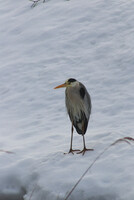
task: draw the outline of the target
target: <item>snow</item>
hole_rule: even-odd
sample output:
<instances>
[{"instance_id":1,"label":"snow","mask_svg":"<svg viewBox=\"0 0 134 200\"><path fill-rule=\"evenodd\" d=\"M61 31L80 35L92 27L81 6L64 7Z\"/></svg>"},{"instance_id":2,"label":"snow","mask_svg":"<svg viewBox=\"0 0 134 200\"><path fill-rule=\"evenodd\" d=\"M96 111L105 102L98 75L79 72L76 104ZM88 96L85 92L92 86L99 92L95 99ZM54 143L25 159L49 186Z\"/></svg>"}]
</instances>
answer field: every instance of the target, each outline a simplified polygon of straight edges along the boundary
<instances>
[{"instance_id":1,"label":"snow","mask_svg":"<svg viewBox=\"0 0 134 200\"><path fill-rule=\"evenodd\" d=\"M64 200L68 194L82 175L100 154L111 144L118 139L126 136L134 137L133 131L134 127L133 118L134 120L134 50L134 2L121 0L117 1L96 0L92 1L70 0L71 1L59 0L50 0L43 3L40 1L36 7L31 8L32 2L28 1L7 0L1 1L0 14L0 44L1 48L0 55L0 169L0 200L31 200ZM68 199L75 200L133 200L134 194L133 186L134 182L134 175L133 171L134 159L134 144L130 145L122 142L110 147L94 164L74 190ZM77 154L63 154L69 150L71 132L71 124L66 113L64 98L64 89L53 90L54 87L71 77L75 78L84 84L91 95L93 108L86 136L86 143L88 148L94 148L94 152L87 152L84 156ZM82 149L82 137L75 132L73 144L74 148L78 148Z\"/></svg>"}]
</instances>

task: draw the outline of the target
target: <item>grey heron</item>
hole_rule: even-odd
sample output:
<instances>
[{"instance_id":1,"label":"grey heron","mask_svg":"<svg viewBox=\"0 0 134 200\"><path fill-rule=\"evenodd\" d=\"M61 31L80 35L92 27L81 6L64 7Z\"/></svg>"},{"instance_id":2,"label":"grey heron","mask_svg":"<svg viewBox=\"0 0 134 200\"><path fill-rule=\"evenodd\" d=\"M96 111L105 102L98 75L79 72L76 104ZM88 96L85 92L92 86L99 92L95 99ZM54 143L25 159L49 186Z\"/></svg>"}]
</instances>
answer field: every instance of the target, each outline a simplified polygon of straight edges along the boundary
<instances>
[{"instance_id":1,"label":"grey heron","mask_svg":"<svg viewBox=\"0 0 134 200\"><path fill-rule=\"evenodd\" d=\"M89 151L94 149L88 149L86 148L85 139L84 135L85 135L87 129L88 123L90 117L91 111L91 99L89 94L85 86L80 82L73 78L69 78L64 84L62 84L54 88L55 89L66 87L65 94L65 99L67 111L70 119L72 123L71 134L71 138L70 149L68 153L72 153L75 151L79 151L76 153L82 153L84 156L85 151ZM77 132L77 133L83 136L83 149L82 151L78 150L73 150L72 148L73 136L73 132L74 128L73 128L74 126Z\"/></svg>"}]
</instances>

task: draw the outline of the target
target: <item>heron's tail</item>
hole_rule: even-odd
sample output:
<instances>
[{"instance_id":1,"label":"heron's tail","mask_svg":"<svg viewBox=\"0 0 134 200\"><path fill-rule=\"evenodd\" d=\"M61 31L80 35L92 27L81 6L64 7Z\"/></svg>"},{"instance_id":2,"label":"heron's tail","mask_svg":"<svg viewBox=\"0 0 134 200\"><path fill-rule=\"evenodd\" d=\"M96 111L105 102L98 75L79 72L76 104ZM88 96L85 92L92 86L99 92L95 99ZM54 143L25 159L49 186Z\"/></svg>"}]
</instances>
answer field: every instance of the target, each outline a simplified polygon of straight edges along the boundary
<instances>
[{"instance_id":1,"label":"heron's tail","mask_svg":"<svg viewBox=\"0 0 134 200\"><path fill-rule=\"evenodd\" d=\"M88 122L86 119L85 121L77 122L74 124L74 126L78 134L84 135L86 133Z\"/></svg>"}]
</instances>

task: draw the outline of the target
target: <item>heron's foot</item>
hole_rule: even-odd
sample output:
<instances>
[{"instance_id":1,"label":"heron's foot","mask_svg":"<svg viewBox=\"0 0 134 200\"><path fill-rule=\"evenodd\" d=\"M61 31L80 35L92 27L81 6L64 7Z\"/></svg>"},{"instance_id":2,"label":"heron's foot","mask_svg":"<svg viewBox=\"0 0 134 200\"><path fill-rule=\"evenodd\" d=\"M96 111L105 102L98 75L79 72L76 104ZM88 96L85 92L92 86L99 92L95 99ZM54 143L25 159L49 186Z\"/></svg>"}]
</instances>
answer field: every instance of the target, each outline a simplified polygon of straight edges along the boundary
<instances>
[{"instance_id":1,"label":"heron's foot","mask_svg":"<svg viewBox=\"0 0 134 200\"><path fill-rule=\"evenodd\" d=\"M86 151L94 151L94 149L91 149L83 148L83 150L78 152L77 154L81 154L81 152L83 156L84 155Z\"/></svg>"},{"instance_id":2,"label":"heron's foot","mask_svg":"<svg viewBox=\"0 0 134 200\"><path fill-rule=\"evenodd\" d=\"M70 149L68 153L63 153L65 154L69 154L70 153L74 154L74 152L77 152L81 150L78 149Z\"/></svg>"}]
</instances>

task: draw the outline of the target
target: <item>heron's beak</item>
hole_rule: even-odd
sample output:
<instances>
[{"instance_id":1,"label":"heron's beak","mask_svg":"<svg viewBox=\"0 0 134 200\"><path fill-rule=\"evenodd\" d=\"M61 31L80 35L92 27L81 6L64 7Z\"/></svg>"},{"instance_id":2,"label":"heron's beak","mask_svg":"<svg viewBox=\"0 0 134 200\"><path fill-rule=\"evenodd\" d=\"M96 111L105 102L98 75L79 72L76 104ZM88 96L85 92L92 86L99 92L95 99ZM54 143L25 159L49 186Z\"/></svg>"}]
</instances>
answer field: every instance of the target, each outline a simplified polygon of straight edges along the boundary
<instances>
[{"instance_id":1,"label":"heron's beak","mask_svg":"<svg viewBox=\"0 0 134 200\"><path fill-rule=\"evenodd\" d=\"M54 88L54 89L63 88L61 87L66 87L68 85L65 83L63 84L62 84Z\"/></svg>"}]
</instances>

